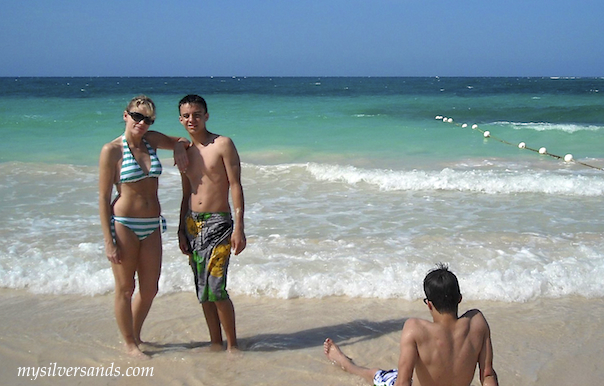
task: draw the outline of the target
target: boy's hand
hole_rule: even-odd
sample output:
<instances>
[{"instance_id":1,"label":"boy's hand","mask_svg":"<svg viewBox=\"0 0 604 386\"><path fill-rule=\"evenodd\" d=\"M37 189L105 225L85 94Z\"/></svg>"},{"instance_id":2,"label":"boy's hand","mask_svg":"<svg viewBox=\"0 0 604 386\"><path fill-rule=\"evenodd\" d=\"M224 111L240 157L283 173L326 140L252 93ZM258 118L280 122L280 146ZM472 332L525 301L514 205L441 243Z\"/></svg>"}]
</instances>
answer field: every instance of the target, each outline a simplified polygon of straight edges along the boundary
<instances>
[{"instance_id":1,"label":"boy's hand","mask_svg":"<svg viewBox=\"0 0 604 386\"><path fill-rule=\"evenodd\" d=\"M243 231L234 231L231 237L231 249L234 255L237 255L245 249L246 245L246 239L245 235Z\"/></svg>"},{"instance_id":2,"label":"boy's hand","mask_svg":"<svg viewBox=\"0 0 604 386\"><path fill-rule=\"evenodd\" d=\"M179 247L182 253L189 256L193 256L190 250L190 246L187 238L183 231L179 231L178 233Z\"/></svg>"}]
</instances>

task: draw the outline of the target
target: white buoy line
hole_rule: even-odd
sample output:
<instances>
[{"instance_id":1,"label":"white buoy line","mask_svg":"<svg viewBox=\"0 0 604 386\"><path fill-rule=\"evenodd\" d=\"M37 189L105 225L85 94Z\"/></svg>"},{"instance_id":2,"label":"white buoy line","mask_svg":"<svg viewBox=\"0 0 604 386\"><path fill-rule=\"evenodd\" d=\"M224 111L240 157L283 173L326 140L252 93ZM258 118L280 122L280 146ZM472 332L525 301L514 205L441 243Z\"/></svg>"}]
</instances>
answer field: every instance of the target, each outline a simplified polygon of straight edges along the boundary
<instances>
[{"instance_id":1,"label":"white buoy line","mask_svg":"<svg viewBox=\"0 0 604 386\"><path fill-rule=\"evenodd\" d=\"M547 152L546 147L541 147L538 149L528 147L525 142L521 142L517 144L518 149L524 149L532 151L538 153L542 155L546 155L554 158L563 160L568 163L572 162L588 167L604 171L604 169L575 160L572 154L566 154L565 156L561 156L557 155ZM452 118L438 115L434 118L441 121L445 123L452 123L463 128L471 127L472 130L475 130L481 132L485 138L491 138L498 141L509 145L516 146L515 144L509 142L502 139L496 137L492 135L490 131L480 129L478 125L474 124L470 126L466 123L460 124L456 123Z\"/></svg>"}]
</instances>

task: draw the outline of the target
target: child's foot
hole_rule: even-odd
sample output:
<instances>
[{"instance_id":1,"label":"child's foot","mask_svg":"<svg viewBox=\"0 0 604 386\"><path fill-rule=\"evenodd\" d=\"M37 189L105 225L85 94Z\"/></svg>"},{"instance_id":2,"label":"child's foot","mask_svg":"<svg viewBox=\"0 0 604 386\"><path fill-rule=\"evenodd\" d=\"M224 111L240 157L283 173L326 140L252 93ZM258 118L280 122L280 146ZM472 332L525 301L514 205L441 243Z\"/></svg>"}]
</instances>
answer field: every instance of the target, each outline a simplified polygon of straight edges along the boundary
<instances>
[{"instance_id":1,"label":"child's foot","mask_svg":"<svg viewBox=\"0 0 604 386\"><path fill-rule=\"evenodd\" d=\"M329 338L327 338L324 343L324 352L327 357L332 363L337 364L345 370L346 370L347 365L352 364L352 360L344 354L336 344Z\"/></svg>"},{"instance_id":2,"label":"child's foot","mask_svg":"<svg viewBox=\"0 0 604 386\"><path fill-rule=\"evenodd\" d=\"M235 359L240 358L243 356L243 352L236 346L232 346L234 347L227 348L227 352L229 355L229 357Z\"/></svg>"}]
</instances>

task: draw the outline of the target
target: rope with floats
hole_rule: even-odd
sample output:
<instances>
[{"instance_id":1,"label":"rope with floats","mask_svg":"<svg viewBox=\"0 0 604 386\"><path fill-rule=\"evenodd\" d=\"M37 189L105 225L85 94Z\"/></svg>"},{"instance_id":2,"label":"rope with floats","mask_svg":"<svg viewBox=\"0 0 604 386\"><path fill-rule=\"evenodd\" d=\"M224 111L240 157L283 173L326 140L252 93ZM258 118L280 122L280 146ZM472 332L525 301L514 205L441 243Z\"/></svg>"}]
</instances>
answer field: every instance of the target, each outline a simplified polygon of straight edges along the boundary
<instances>
[{"instance_id":1,"label":"rope with floats","mask_svg":"<svg viewBox=\"0 0 604 386\"><path fill-rule=\"evenodd\" d=\"M566 154L564 157L550 153L549 153L545 147L541 147L538 149L528 147L525 142L520 142L517 146L520 149L524 149L532 151L540 154L545 155L561 160L563 160L568 163L573 162L581 165L587 167L599 170L604 171L604 168L598 167L581 162L574 159L572 154ZM463 128L471 127L471 129L481 132L485 138L490 138L505 144L513 146L517 145L514 144L497 137L493 136L490 131L480 129L476 123L471 126L470 127L467 123L461 124L456 123L452 118L443 116L436 116L435 119L442 121L446 123L451 123Z\"/></svg>"}]
</instances>

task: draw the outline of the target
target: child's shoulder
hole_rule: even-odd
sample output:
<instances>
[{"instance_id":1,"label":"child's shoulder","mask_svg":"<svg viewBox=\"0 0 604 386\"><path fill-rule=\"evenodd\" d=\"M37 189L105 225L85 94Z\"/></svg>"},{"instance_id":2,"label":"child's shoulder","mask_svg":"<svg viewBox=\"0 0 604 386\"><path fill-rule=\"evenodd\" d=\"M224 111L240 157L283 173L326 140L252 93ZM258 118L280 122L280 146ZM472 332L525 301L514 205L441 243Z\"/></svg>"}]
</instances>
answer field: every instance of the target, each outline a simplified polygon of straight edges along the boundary
<instances>
[{"instance_id":1,"label":"child's shoulder","mask_svg":"<svg viewBox=\"0 0 604 386\"><path fill-rule=\"evenodd\" d=\"M231 138L223 135L217 134L213 134L213 142L217 145L221 147L228 146L232 146L233 142Z\"/></svg>"},{"instance_id":2,"label":"child's shoulder","mask_svg":"<svg viewBox=\"0 0 604 386\"><path fill-rule=\"evenodd\" d=\"M412 317L407 319L404 323L403 328L407 330L407 331L411 331L419 329L422 329L431 324L433 323L423 318L416 318Z\"/></svg>"},{"instance_id":3,"label":"child's shoulder","mask_svg":"<svg viewBox=\"0 0 604 386\"><path fill-rule=\"evenodd\" d=\"M479 309L472 309L467 311L459 318L467 318L471 319L477 317L479 318L477 319L484 319L484 315L482 313Z\"/></svg>"}]
</instances>

